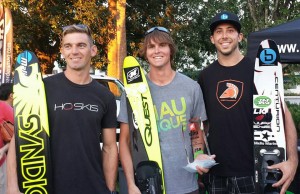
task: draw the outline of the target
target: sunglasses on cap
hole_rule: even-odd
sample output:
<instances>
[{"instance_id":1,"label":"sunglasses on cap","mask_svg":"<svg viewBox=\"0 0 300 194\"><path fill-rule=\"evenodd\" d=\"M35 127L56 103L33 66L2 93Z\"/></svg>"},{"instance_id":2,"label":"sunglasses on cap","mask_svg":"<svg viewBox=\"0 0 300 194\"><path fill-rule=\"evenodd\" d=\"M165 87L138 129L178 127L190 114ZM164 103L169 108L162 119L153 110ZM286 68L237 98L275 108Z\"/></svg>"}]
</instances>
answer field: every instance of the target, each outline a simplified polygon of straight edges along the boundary
<instances>
[{"instance_id":1,"label":"sunglasses on cap","mask_svg":"<svg viewBox=\"0 0 300 194\"><path fill-rule=\"evenodd\" d=\"M145 36L151 33L156 30L167 33L168 34L170 34L170 31L167 29L163 27L157 26L158 27L153 27L146 31Z\"/></svg>"}]
</instances>

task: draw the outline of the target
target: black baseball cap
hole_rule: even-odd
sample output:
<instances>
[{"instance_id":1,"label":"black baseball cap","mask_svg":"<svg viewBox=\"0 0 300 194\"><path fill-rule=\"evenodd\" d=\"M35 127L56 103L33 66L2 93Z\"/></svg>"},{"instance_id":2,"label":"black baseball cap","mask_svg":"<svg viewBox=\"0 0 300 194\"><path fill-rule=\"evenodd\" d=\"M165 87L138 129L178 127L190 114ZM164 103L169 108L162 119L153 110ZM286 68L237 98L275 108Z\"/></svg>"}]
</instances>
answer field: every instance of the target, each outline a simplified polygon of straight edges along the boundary
<instances>
[{"instance_id":1,"label":"black baseball cap","mask_svg":"<svg viewBox=\"0 0 300 194\"><path fill-rule=\"evenodd\" d=\"M211 33L213 34L214 31L217 26L222 23L229 23L233 25L239 33L241 30L241 25L239 19L237 15L227 11L222 11L214 16L211 21L210 28Z\"/></svg>"}]
</instances>

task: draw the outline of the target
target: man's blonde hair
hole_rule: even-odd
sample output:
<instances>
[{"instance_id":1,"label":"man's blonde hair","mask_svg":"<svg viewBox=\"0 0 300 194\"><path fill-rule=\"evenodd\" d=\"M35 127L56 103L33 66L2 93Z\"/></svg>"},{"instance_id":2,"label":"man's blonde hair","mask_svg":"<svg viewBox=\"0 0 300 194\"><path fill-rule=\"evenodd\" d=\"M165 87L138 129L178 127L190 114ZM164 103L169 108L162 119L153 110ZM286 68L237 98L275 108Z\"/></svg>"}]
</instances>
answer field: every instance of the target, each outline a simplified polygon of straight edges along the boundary
<instances>
[{"instance_id":1,"label":"man's blonde hair","mask_svg":"<svg viewBox=\"0 0 300 194\"><path fill-rule=\"evenodd\" d=\"M93 44L93 40L90 28L87 26L83 24L75 24L71 25L63 27L63 31L61 37L61 43L63 42L63 38L68 34L75 33L83 33L88 35L88 37L91 47L94 43Z\"/></svg>"}]
</instances>

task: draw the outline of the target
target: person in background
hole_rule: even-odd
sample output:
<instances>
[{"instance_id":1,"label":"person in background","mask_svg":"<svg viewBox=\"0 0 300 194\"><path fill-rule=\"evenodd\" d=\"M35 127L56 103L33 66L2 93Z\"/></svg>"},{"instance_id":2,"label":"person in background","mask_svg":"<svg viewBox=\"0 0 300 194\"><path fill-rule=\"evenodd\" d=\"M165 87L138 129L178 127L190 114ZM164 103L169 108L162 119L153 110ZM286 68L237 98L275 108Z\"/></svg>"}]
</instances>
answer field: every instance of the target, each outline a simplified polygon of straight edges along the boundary
<instances>
[{"instance_id":1,"label":"person in background","mask_svg":"<svg viewBox=\"0 0 300 194\"><path fill-rule=\"evenodd\" d=\"M9 122L13 124L14 122L13 110L12 106L13 98L13 85L10 83L4 83L0 85L0 125L2 125L4 121L5 122ZM6 172L6 168L7 164L6 159L6 154L8 150L9 146L9 142L6 142L5 143L0 133L0 194L5 194L6 192L7 179Z\"/></svg>"},{"instance_id":2,"label":"person in background","mask_svg":"<svg viewBox=\"0 0 300 194\"><path fill-rule=\"evenodd\" d=\"M209 193L255 193L254 176L253 131L252 124L253 126L253 95L255 92L253 79L254 65L254 61L242 55L239 48L239 44L243 38L241 31L241 25L237 15L226 11L222 11L212 18L210 26L211 35L209 40L215 45L217 52L217 60L201 71L198 81L202 89L209 122L205 124L209 126L208 144L210 145L210 151L216 155L216 162L220 164L213 167L205 177L205 183ZM284 194L292 181L295 174L298 162L296 141L297 136L296 131L290 112L285 105L285 133L287 141L287 154L288 160L275 165L269 166L270 169L280 169L283 174L282 178L272 186L277 187L282 186L280 194Z\"/></svg>"},{"instance_id":3,"label":"person in background","mask_svg":"<svg viewBox=\"0 0 300 194\"><path fill-rule=\"evenodd\" d=\"M199 194L196 173L191 173L182 168L187 165L187 156L185 150L185 146L190 161L194 161L193 152L200 153L204 147L203 142L202 135L198 136L197 142L192 149L192 144L190 135L189 124L193 123L197 125L197 130L201 133L198 123L200 119L206 121L206 114L201 89L197 82L180 73L173 70L171 66L176 52L176 47L169 31L163 27L153 27L146 32L144 42L140 53L149 62L150 70L146 77L150 89L156 115L163 166L164 173L165 189L167 194L181 194L185 193L194 194ZM136 185L134 178L134 170L131 152L130 135L125 94L121 97L120 113L117 120L120 122L120 138L119 142L120 148L120 158L127 182L129 194L139 194L144 191ZM204 154L199 154L196 159L211 159L215 156L210 157ZM208 169L198 167L199 173L207 172ZM163 124L169 121L169 125ZM182 134L182 129L184 132L184 138Z\"/></svg>"},{"instance_id":4,"label":"person in background","mask_svg":"<svg viewBox=\"0 0 300 194\"><path fill-rule=\"evenodd\" d=\"M50 148L52 161L54 190L54 194L92 194L101 193L106 194L115 193L116 181L118 162L118 153L116 141L116 104L114 96L107 88L91 78L89 72L91 64L91 60L97 53L97 47L94 45L90 29L85 25L79 24L64 27L61 37L61 52L66 62L67 66L65 71L44 79L47 101L50 132ZM14 146L14 138L9 149L8 160L8 194L19 193L17 182L15 144ZM103 141L102 152L100 146L100 135L102 135Z\"/></svg>"},{"instance_id":5,"label":"person in background","mask_svg":"<svg viewBox=\"0 0 300 194\"><path fill-rule=\"evenodd\" d=\"M6 103L12 107L13 105L13 84L11 83L4 83L0 85L0 99L1 101L5 101Z\"/></svg>"}]
</instances>

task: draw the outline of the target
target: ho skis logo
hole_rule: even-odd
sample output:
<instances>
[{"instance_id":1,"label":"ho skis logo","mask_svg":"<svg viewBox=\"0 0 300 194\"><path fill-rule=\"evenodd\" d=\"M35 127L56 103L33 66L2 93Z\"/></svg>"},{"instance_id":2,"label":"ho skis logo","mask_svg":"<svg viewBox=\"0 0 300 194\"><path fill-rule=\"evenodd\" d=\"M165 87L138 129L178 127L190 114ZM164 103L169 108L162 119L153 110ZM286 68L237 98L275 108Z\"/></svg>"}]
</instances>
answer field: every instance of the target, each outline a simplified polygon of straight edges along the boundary
<instances>
[{"instance_id":1,"label":"ho skis logo","mask_svg":"<svg viewBox=\"0 0 300 194\"><path fill-rule=\"evenodd\" d=\"M216 96L220 104L227 109L230 109L236 105L239 101L240 100L243 93L243 89L244 83L236 80L226 80L218 82L217 87Z\"/></svg>"},{"instance_id":2,"label":"ho skis logo","mask_svg":"<svg viewBox=\"0 0 300 194\"><path fill-rule=\"evenodd\" d=\"M126 75L126 79L128 84L142 82L141 70L140 67L136 66L135 67L125 68L124 70Z\"/></svg>"},{"instance_id":3,"label":"ho skis logo","mask_svg":"<svg viewBox=\"0 0 300 194\"><path fill-rule=\"evenodd\" d=\"M81 111L85 110L93 112L98 112L98 105L87 104L81 103L63 103L61 104L54 104L54 111L68 111L72 110L77 111Z\"/></svg>"}]
</instances>

